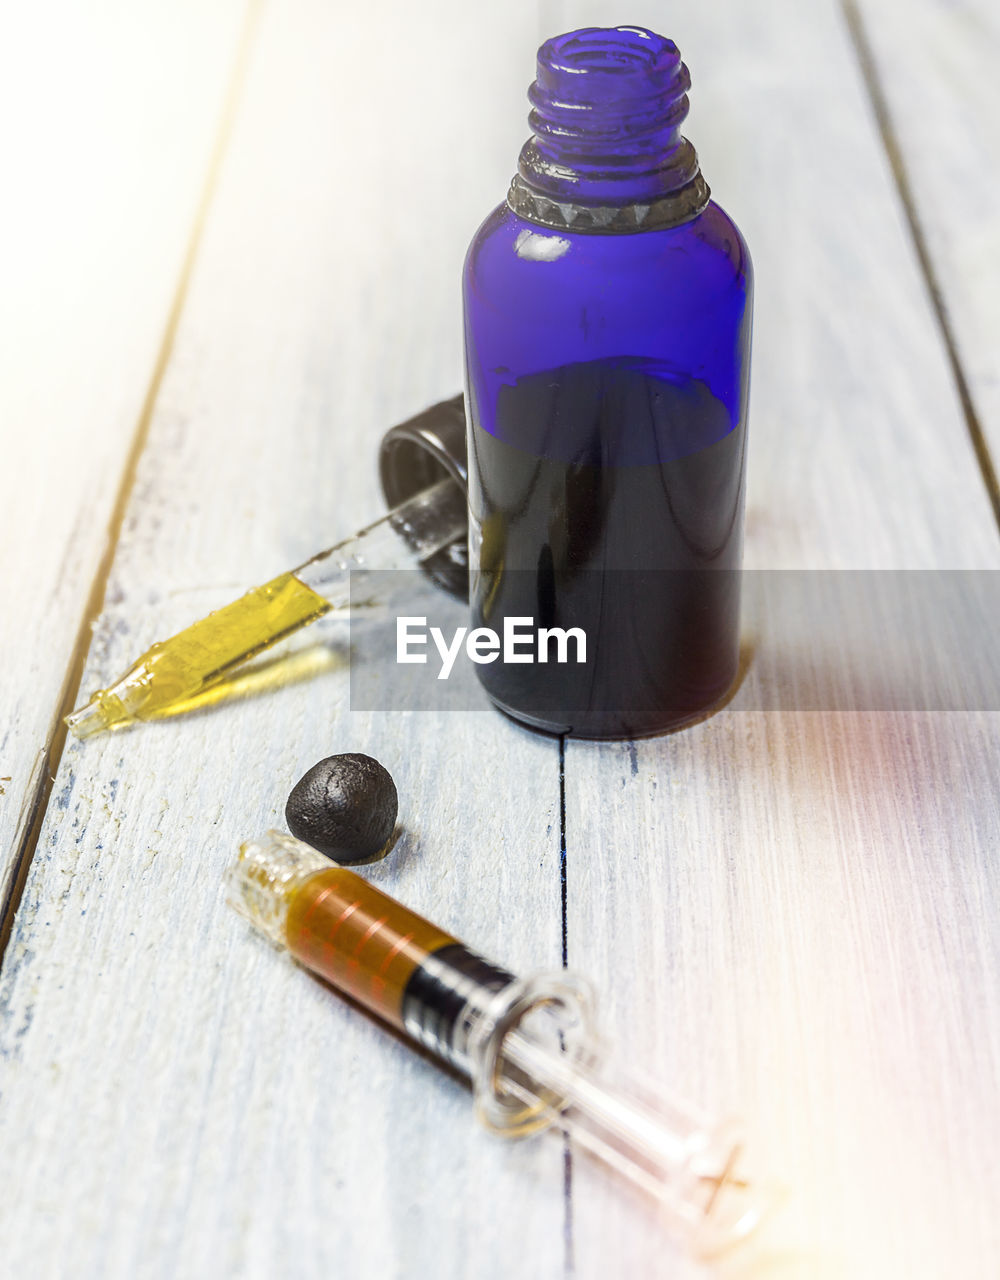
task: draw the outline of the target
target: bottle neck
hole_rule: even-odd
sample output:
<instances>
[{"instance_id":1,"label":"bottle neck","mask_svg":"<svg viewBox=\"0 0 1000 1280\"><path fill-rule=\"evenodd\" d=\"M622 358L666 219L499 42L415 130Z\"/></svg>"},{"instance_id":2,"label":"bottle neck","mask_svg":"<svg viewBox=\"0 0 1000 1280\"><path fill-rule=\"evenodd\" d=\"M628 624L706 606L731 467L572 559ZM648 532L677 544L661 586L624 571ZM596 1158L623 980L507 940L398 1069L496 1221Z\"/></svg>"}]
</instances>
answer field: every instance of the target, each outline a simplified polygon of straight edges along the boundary
<instances>
[{"instance_id":1,"label":"bottle neck","mask_svg":"<svg viewBox=\"0 0 1000 1280\"><path fill-rule=\"evenodd\" d=\"M522 149L507 202L518 214L543 224L579 231L606 232L657 229L689 220L702 210L710 197L693 148L679 133L688 111L689 74L673 42L640 27L584 28L549 40L538 50L537 77L529 91L531 137Z\"/></svg>"}]
</instances>

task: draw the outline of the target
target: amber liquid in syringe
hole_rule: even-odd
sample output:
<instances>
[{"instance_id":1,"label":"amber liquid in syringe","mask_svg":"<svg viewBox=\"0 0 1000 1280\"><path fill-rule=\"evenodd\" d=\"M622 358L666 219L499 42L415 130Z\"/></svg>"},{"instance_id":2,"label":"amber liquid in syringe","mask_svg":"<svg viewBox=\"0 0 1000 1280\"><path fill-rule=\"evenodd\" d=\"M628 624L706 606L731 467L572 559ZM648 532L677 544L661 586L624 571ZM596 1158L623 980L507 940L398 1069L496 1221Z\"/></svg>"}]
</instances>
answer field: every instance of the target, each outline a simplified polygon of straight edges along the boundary
<instances>
[{"instance_id":1,"label":"amber liquid in syringe","mask_svg":"<svg viewBox=\"0 0 1000 1280\"><path fill-rule=\"evenodd\" d=\"M427 489L348 540L318 554L304 564L265 583L170 638L153 645L113 686L95 693L89 701L66 718L67 725L80 738L138 720L152 719L194 698L226 677L235 668L328 613L349 604L351 570L411 568L466 534L466 498L457 484L449 478Z\"/></svg>"}]
</instances>

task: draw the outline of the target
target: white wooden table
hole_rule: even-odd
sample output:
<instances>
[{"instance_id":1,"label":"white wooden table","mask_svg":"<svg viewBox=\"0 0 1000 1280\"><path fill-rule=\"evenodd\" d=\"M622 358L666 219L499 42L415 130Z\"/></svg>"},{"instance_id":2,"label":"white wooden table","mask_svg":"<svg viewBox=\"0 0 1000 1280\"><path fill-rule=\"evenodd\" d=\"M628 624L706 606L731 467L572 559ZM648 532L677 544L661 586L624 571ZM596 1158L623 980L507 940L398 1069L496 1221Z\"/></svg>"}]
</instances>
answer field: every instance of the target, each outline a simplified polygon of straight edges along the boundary
<instances>
[{"instance_id":1,"label":"white wooden table","mask_svg":"<svg viewBox=\"0 0 1000 1280\"><path fill-rule=\"evenodd\" d=\"M746 564L765 569L998 569L1000 262L1000 18L988 0L769 0L764 4L528 3L125 0L39 4L4 11L0 71L6 186L0 218L0 510L3 514L0 698L0 881L5 943L0 992L0 1270L35 1277L571 1277L703 1275L656 1231L644 1206L551 1140L505 1145L476 1128L462 1087L274 953L221 904L219 879L241 839L280 822L288 789L305 768L331 751L369 751L395 774L405 831L393 854L365 874L516 969L570 964L597 980L609 1030L672 1088L747 1118L760 1155L794 1192L758 1275L985 1280L1000 1273L999 713L755 710L747 692L697 727L653 741L604 745L538 739L491 713L351 713L343 665L268 694L82 744L66 741L60 716L145 647L379 512L375 448L381 430L461 385L458 273L471 232L503 194L525 131L525 92L540 39L574 25L641 21L676 38L695 77L689 131L715 194L747 233L758 277ZM765 657L781 637L754 637Z\"/></svg>"}]
</instances>

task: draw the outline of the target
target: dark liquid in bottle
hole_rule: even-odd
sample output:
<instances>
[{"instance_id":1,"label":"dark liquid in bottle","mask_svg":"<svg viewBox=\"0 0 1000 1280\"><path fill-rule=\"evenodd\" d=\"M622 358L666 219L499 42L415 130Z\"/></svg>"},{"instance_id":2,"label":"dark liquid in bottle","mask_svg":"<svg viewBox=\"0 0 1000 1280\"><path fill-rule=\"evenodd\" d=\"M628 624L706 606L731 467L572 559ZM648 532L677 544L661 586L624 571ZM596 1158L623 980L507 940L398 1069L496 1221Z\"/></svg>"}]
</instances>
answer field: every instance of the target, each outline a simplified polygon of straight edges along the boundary
<instances>
[{"instance_id":1,"label":"dark liquid in bottle","mask_svg":"<svg viewBox=\"0 0 1000 1280\"><path fill-rule=\"evenodd\" d=\"M705 385L649 360L624 359L568 365L524 377L499 392L494 433L479 425L475 403L470 448L470 513L478 553L473 552L472 623L503 633L504 617L533 618L536 627L584 629L587 662L556 662L556 645L549 645L549 661L511 664L500 660L476 668L484 687L499 708L538 729L587 737L624 737L656 733L699 716L728 691L737 672L745 430ZM579 650L571 640L565 650L571 660Z\"/></svg>"}]
</instances>

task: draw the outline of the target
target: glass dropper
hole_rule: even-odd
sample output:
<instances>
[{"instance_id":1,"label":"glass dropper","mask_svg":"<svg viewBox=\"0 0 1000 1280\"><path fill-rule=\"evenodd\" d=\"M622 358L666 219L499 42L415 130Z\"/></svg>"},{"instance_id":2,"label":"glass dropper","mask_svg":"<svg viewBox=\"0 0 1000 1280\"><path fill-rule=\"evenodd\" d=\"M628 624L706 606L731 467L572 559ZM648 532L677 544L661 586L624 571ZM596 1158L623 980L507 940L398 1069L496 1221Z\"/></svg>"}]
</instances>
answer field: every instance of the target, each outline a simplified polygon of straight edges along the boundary
<instances>
[{"instance_id":1,"label":"glass dropper","mask_svg":"<svg viewBox=\"0 0 1000 1280\"><path fill-rule=\"evenodd\" d=\"M65 718L70 731L82 738L138 720L151 719L219 682L236 667L334 609L346 609L350 602L350 583L352 571L413 569L464 536L467 526L466 496L457 482L448 477L423 490L353 536L318 553L304 563L255 588L172 637L156 643L114 684L93 694L89 701Z\"/></svg>"}]
</instances>

